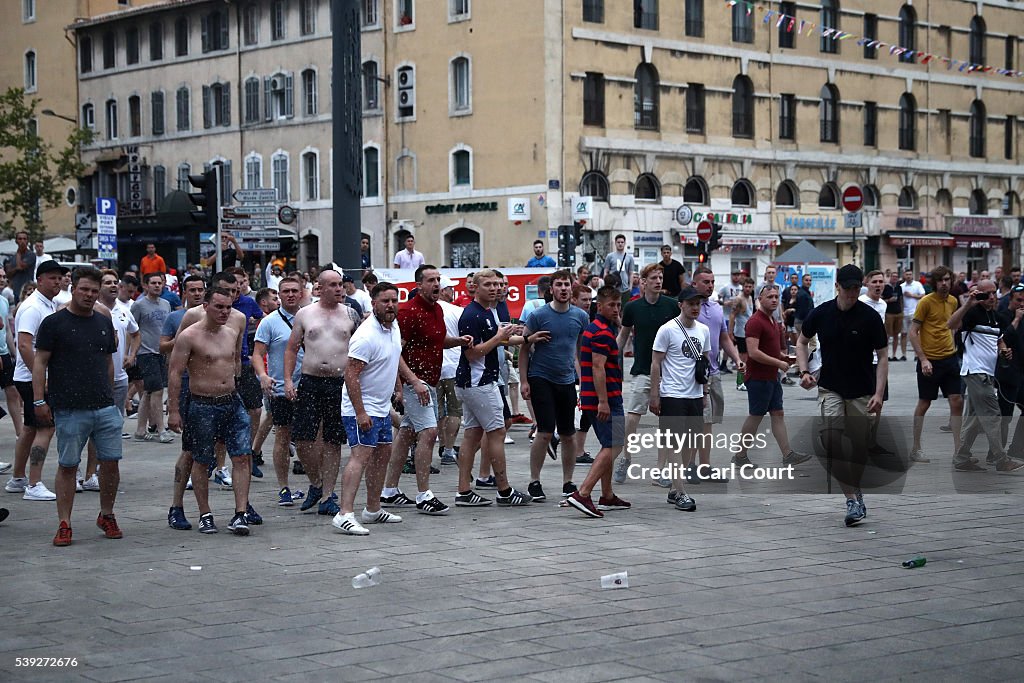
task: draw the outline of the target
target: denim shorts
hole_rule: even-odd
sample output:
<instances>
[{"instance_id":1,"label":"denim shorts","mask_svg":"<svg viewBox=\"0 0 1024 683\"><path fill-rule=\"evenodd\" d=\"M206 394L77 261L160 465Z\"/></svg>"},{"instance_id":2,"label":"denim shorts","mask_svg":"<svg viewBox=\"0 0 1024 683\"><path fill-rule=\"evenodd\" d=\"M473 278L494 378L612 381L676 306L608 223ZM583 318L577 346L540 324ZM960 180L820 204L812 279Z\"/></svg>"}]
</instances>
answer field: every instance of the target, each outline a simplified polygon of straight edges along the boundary
<instances>
[{"instance_id":1,"label":"denim shorts","mask_svg":"<svg viewBox=\"0 0 1024 683\"><path fill-rule=\"evenodd\" d=\"M145 392L151 393L160 391L166 387L168 378L166 359L162 354L144 354L137 356L136 365L141 371Z\"/></svg>"},{"instance_id":2,"label":"denim shorts","mask_svg":"<svg viewBox=\"0 0 1024 683\"><path fill-rule=\"evenodd\" d=\"M624 445L625 433L624 410L622 405L611 406L611 416L607 421L598 420L596 411L585 411L585 415L589 414L591 418L591 426L602 448L610 448Z\"/></svg>"},{"instance_id":3,"label":"denim shorts","mask_svg":"<svg viewBox=\"0 0 1024 683\"><path fill-rule=\"evenodd\" d=\"M762 417L769 412L783 410L783 391L781 383L778 379L774 380L756 380L746 379L749 415Z\"/></svg>"},{"instance_id":4,"label":"denim shorts","mask_svg":"<svg viewBox=\"0 0 1024 683\"><path fill-rule=\"evenodd\" d=\"M371 428L367 431L363 431L358 428L356 416L341 416L347 435L347 440L350 447L362 446L373 447L380 445L387 445L392 443L392 425L390 416L378 417L371 417Z\"/></svg>"},{"instance_id":5,"label":"denim shorts","mask_svg":"<svg viewBox=\"0 0 1024 683\"><path fill-rule=\"evenodd\" d=\"M122 457L122 437L123 417L117 407L112 406L96 409L53 409L53 415L57 440L58 462L61 467L76 468L80 465L82 451L91 437L94 441L99 461L119 461Z\"/></svg>"},{"instance_id":6,"label":"denim shorts","mask_svg":"<svg viewBox=\"0 0 1024 683\"><path fill-rule=\"evenodd\" d=\"M224 443L229 457L248 457L251 453L250 419L238 395L234 393L220 397L206 397L193 394L190 399L187 422L191 428L191 451L193 459L203 465L212 465L215 461L215 442L220 439Z\"/></svg>"},{"instance_id":7,"label":"denim shorts","mask_svg":"<svg viewBox=\"0 0 1024 683\"><path fill-rule=\"evenodd\" d=\"M402 394L405 412L401 421L401 428L410 427L417 433L428 429L437 427L437 393L434 387L427 386L430 397L430 403L426 406L421 405L413 387L403 383Z\"/></svg>"}]
</instances>

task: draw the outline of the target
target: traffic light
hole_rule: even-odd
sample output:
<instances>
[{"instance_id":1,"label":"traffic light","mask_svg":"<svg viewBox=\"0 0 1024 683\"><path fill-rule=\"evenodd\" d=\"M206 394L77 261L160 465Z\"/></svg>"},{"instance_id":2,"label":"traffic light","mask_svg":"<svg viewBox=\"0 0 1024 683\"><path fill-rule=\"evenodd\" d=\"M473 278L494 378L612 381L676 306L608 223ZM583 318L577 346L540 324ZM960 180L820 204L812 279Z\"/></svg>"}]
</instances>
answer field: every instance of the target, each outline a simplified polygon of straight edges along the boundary
<instances>
[{"instance_id":1,"label":"traffic light","mask_svg":"<svg viewBox=\"0 0 1024 683\"><path fill-rule=\"evenodd\" d=\"M707 248L708 254L722 246L722 226L717 223L712 223L712 236L708 244Z\"/></svg>"},{"instance_id":2,"label":"traffic light","mask_svg":"<svg viewBox=\"0 0 1024 683\"><path fill-rule=\"evenodd\" d=\"M558 265L561 267L574 267L576 262L575 251L576 246L575 225L560 225L558 228Z\"/></svg>"},{"instance_id":3,"label":"traffic light","mask_svg":"<svg viewBox=\"0 0 1024 683\"><path fill-rule=\"evenodd\" d=\"M698 263L702 265L708 262L709 256L708 244L703 241L699 241L697 247L697 257Z\"/></svg>"},{"instance_id":4,"label":"traffic light","mask_svg":"<svg viewBox=\"0 0 1024 683\"><path fill-rule=\"evenodd\" d=\"M198 208L190 212L193 221L201 226L215 230L218 224L219 202L219 197L216 166L200 175L189 175L188 178L191 185L199 191L189 193L189 199Z\"/></svg>"}]
</instances>

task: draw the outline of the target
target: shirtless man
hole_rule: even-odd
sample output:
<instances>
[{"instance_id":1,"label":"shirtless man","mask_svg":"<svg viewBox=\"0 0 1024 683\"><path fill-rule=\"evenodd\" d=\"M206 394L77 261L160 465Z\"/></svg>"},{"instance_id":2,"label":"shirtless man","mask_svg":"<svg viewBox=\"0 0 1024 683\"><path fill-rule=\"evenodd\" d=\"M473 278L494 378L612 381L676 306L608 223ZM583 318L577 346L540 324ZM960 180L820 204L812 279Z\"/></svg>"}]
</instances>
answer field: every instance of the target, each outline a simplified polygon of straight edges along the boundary
<instances>
[{"instance_id":1,"label":"shirtless man","mask_svg":"<svg viewBox=\"0 0 1024 683\"><path fill-rule=\"evenodd\" d=\"M171 357L169 374L168 425L174 432L181 432L183 423L179 408L182 372L188 369L191 396L187 419L193 435L192 452L192 474L194 490L200 513L199 532L208 534L217 532L208 501L207 467L215 461L214 444L218 438L225 443L237 480L234 487L235 513L228 527L235 535L249 535L248 517L256 515L248 501L251 449L249 417L235 389L235 373L239 360L240 331L227 324L231 315L233 298L232 292L213 286L206 295L204 320L178 333Z\"/></svg>"},{"instance_id":2,"label":"shirtless man","mask_svg":"<svg viewBox=\"0 0 1024 683\"><path fill-rule=\"evenodd\" d=\"M295 401L292 434L299 458L310 481L310 487L300 510L305 512L319 503L318 514L334 516L340 511L335 490L340 467L340 452L345 432L341 418L341 404L345 369L348 362L349 338L361 320L353 309L342 304L344 293L341 275L332 269L325 267L318 277L320 297L316 303L299 310L292 321L293 329L285 351L284 368L284 392L289 400ZM300 347L304 349L301 378L297 387L292 381Z\"/></svg>"}]
</instances>

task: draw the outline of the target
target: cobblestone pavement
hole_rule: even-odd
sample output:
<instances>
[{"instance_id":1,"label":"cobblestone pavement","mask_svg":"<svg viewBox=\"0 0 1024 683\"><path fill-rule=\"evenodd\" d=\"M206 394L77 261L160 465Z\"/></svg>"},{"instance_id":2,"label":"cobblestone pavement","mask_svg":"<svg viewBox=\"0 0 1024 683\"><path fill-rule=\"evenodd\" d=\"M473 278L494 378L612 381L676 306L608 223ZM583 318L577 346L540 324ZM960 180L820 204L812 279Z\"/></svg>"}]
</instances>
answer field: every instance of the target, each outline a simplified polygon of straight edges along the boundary
<instances>
[{"instance_id":1,"label":"cobblestone pavement","mask_svg":"<svg viewBox=\"0 0 1024 683\"><path fill-rule=\"evenodd\" d=\"M267 522L246 539L225 533L233 502L230 492L210 492L221 533L212 536L169 530L165 518L176 446L127 442L117 514L126 538L104 540L94 525L98 495L78 494L73 522L76 542L69 548L54 548L55 506L0 493L12 516L0 526L0 559L5 598L0 609L0 680L176 681L261 681L292 676L303 681L367 681L414 674L416 681L534 680L561 681L926 680L1014 680L1024 665L1024 550L1021 546L1021 479L987 473L967 475L985 495L953 493L950 436L939 431L947 410L937 403L924 438L932 463L913 467L900 492L866 496L870 515L860 527L844 528L842 497L837 494L775 495L706 484L689 489L699 504L696 513L679 513L665 503L665 489L630 480L617 489L635 508L591 521L552 500L523 509L456 509L440 519L407 512L403 524L373 528L367 538L334 534L328 518L277 508L273 476L254 481L252 500ZM912 362L894 364L888 414L908 415L915 399ZM526 430L517 426L508 450L513 483L525 489L528 474ZM788 414L813 415L814 396L796 387L785 388ZM19 668L19 657L77 657L76 667ZM456 482L455 467L446 467L432 482L437 495L451 504ZM353 590L350 578L373 565L382 569L380 586ZM743 415L746 400L725 377L729 415ZM628 571L628 589L601 590L600 576ZM549 462L542 477L549 493L558 491L559 469ZM0 436L8 461L14 433L6 420ZM902 560L925 554L926 567L904 570ZM56 458L52 448L45 472L50 486ZM186 512L197 523L194 501L186 496ZM821 469L812 461L799 469L814 476ZM635 461L652 464L654 455L643 452ZM725 464L728 454L715 452L714 463Z\"/></svg>"}]
</instances>

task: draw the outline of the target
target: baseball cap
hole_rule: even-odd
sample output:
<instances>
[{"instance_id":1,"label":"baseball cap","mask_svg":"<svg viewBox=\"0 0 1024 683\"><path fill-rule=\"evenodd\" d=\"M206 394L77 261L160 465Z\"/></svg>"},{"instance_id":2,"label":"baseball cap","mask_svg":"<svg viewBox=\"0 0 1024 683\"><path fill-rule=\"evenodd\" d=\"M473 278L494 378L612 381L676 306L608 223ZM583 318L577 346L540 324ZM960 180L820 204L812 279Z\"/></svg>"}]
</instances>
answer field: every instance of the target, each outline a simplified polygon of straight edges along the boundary
<instances>
[{"instance_id":1,"label":"baseball cap","mask_svg":"<svg viewBox=\"0 0 1024 683\"><path fill-rule=\"evenodd\" d=\"M837 281L840 287L845 289L855 287L860 287L863 282L864 275L862 270L854 264L848 264L839 269L837 276Z\"/></svg>"},{"instance_id":2,"label":"baseball cap","mask_svg":"<svg viewBox=\"0 0 1024 683\"><path fill-rule=\"evenodd\" d=\"M342 280L343 283L354 283L354 279L349 275L345 274L347 275L343 275Z\"/></svg>"},{"instance_id":3,"label":"baseball cap","mask_svg":"<svg viewBox=\"0 0 1024 683\"><path fill-rule=\"evenodd\" d=\"M38 267L36 271L37 276L48 272L59 271L62 276L70 272L70 269L61 265L55 260L49 260L41 263Z\"/></svg>"},{"instance_id":4,"label":"baseball cap","mask_svg":"<svg viewBox=\"0 0 1024 683\"><path fill-rule=\"evenodd\" d=\"M455 288L455 282L451 279L445 276L442 276L440 286L442 289L447 288Z\"/></svg>"},{"instance_id":5,"label":"baseball cap","mask_svg":"<svg viewBox=\"0 0 1024 683\"><path fill-rule=\"evenodd\" d=\"M703 299L707 297L699 292L696 288L690 286L683 289L678 296L678 301L688 301L697 298Z\"/></svg>"}]
</instances>

